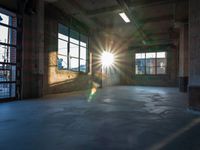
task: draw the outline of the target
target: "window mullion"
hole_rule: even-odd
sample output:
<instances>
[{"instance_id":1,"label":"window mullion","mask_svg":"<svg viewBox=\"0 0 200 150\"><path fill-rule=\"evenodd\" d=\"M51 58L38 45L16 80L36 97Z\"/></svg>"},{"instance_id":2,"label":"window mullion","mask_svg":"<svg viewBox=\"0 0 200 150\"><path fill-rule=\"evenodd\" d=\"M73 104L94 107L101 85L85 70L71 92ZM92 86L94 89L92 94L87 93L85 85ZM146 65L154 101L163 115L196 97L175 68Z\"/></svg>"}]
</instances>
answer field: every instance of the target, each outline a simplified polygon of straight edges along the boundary
<instances>
[{"instance_id":1,"label":"window mullion","mask_svg":"<svg viewBox=\"0 0 200 150\"><path fill-rule=\"evenodd\" d=\"M157 51L156 53L155 57L156 55L155 60L155 75L157 75Z\"/></svg>"},{"instance_id":2,"label":"window mullion","mask_svg":"<svg viewBox=\"0 0 200 150\"><path fill-rule=\"evenodd\" d=\"M146 51L145 53L145 73L143 74L147 75L146 72Z\"/></svg>"},{"instance_id":3,"label":"window mullion","mask_svg":"<svg viewBox=\"0 0 200 150\"><path fill-rule=\"evenodd\" d=\"M79 50L78 61L79 65L78 63L78 69L80 73L80 32L79 34L79 46L78 44Z\"/></svg>"},{"instance_id":4,"label":"window mullion","mask_svg":"<svg viewBox=\"0 0 200 150\"><path fill-rule=\"evenodd\" d=\"M89 45L89 38L87 38L86 52L87 53L86 58L86 72L89 72L90 71L90 67L89 67L91 62L90 61Z\"/></svg>"},{"instance_id":5,"label":"window mullion","mask_svg":"<svg viewBox=\"0 0 200 150\"><path fill-rule=\"evenodd\" d=\"M68 43L67 50L67 68L69 71L70 67L69 69L70 65L69 67L70 59L70 28L68 28L68 41L67 45Z\"/></svg>"}]
</instances>

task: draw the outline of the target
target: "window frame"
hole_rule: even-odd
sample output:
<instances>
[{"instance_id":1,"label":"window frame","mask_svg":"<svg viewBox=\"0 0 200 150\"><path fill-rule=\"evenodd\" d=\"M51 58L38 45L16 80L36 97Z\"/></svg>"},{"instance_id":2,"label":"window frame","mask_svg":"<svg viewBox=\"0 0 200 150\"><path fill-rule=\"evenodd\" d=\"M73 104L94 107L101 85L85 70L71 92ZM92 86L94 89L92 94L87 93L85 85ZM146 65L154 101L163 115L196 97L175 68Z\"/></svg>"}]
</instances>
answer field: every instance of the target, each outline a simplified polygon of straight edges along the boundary
<instances>
[{"instance_id":1,"label":"window frame","mask_svg":"<svg viewBox=\"0 0 200 150\"><path fill-rule=\"evenodd\" d=\"M0 99L1 103L3 101L16 100L14 99L19 98L20 95L17 95L17 89L21 90L19 87L20 85L16 83L20 83L19 77L16 73L20 71L18 66L16 65L21 63L18 61L19 53L18 55L19 46L17 46L19 43L18 39L21 32L19 31L21 31L18 25L18 21L19 19L17 14L7 9L0 7L0 16L2 15L8 17L8 21L7 23L3 22L0 22L0 26L5 29L6 27L7 33L6 32L7 37L7 41L0 41L0 46L4 46L5 48L6 53L6 57L1 60L0 59L0 64L1 68L0 69L1 75L4 71L6 76L7 76L5 80L1 80L0 83L1 87L3 85L9 89L6 93L8 92L8 95L2 95L2 98L0 95Z\"/></svg>"},{"instance_id":2,"label":"window frame","mask_svg":"<svg viewBox=\"0 0 200 150\"><path fill-rule=\"evenodd\" d=\"M135 52L134 55L134 67L133 65L134 69L134 74L137 76L166 76L168 73L168 52L165 50L161 51L163 50L158 50L160 51L151 51ZM149 53L155 53L155 63L153 67L155 68L155 74L147 74L146 67L147 69L146 60L146 54ZM143 74L137 74L136 71L136 54L144 54L145 56L144 61L145 59L145 62L144 69L145 67L144 72ZM157 63L157 59L160 59L158 58L157 57L157 53L161 53L159 52L165 52L165 58L166 62L165 69L165 73L162 74L158 73L157 74L157 69L159 66Z\"/></svg>"},{"instance_id":3,"label":"window frame","mask_svg":"<svg viewBox=\"0 0 200 150\"><path fill-rule=\"evenodd\" d=\"M58 68L58 67L59 45L56 47L58 47L57 54L57 70L62 71L64 70L69 71L81 73L88 73L89 71L89 66L88 68L89 64L89 39L88 35L82 33L78 31L73 28L72 28L60 23L58 23L58 34L56 35L63 34L59 32L59 27L60 25L65 27L68 28L68 32L66 36L67 36L68 40L65 40L61 38L57 37L57 43L60 40L62 40L68 43L67 48L67 55L66 53L67 59L67 68L61 69ZM78 47L78 57L70 56L71 49L71 45L79 46ZM70 63L72 58L77 59L78 61L78 69L76 70L72 68L71 69ZM85 59L81 58L81 48L85 48L86 50ZM85 71L81 71L81 60L85 61ZM78 33L78 38L76 39L72 36L71 35L71 31L74 31ZM79 41L77 42L79 43L73 43L75 42L71 41L71 37L72 38ZM86 41L81 40L81 36L82 36L86 37ZM81 45L81 41L82 42L86 43L86 45L84 46Z\"/></svg>"}]
</instances>

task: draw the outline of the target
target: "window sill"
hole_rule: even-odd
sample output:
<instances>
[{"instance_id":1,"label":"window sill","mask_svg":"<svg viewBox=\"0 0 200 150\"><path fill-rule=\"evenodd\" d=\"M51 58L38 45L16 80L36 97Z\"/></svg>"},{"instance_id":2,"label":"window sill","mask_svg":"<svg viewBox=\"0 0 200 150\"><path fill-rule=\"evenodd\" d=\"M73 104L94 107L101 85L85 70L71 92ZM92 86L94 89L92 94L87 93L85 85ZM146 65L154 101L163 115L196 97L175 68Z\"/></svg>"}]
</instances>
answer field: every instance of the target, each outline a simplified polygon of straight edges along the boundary
<instances>
[{"instance_id":1,"label":"window sill","mask_svg":"<svg viewBox=\"0 0 200 150\"><path fill-rule=\"evenodd\" d=\"M84 75L88 74L88 72L84 72L71 70L67 69L57 69L57 72L62 73L67 73L80 74L86 74Z\"/></svg>"},{"instance_id":2,"label":"window sill","mask_svg":"<svg viewBox=\"0 0 200 150\"><path fill-rule=\"evenodd\" d=\"M168 76L168 74L157 74L153 75L149 74L134 74L134 76L142 76L147 77L145 76L157 77L164 76Z\"/></svg>"}]
</instances>

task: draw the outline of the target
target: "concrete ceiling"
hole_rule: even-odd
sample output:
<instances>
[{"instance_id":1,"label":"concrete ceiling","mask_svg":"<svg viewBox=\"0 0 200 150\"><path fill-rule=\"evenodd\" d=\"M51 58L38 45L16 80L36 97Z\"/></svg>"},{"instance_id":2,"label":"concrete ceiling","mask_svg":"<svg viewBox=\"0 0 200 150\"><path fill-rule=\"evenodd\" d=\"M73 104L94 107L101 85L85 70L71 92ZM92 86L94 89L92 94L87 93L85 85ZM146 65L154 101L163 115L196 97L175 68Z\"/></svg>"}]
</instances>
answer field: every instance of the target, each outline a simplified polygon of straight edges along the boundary
<instances>
[{"instance_id":1,"label":"concrete ceiling","mask_svg":"<svg viewBox=\"0 0 200 150\"><path fill-rule=\"evenodd\" d=\"M174 26L174 22L187 22L188 18L188 0L56 0L49 0L57 7L62 10L66 13L73 16L87 25L92 29L98 31L102 31L119 36L119 37L127 39L131 37L133 39L139 38L141 40L157 40L157 41L161 39L167 41L171 41L170 31ZM125 11L128 15L131 20L131 23L126 24L118 14L120 11Z\"/></svg>"},{"instance_id":2,"label":"concrete ceiling","mask_svg":"<svg viewBox=\"0 0 200 150\"><path fill-rule=\"evenodd\" d=\"M8 8L13 11L16 11L17 9L17 4L18 0L0 0L0 7L7 8Z\"/></svg>"}]
</instances>

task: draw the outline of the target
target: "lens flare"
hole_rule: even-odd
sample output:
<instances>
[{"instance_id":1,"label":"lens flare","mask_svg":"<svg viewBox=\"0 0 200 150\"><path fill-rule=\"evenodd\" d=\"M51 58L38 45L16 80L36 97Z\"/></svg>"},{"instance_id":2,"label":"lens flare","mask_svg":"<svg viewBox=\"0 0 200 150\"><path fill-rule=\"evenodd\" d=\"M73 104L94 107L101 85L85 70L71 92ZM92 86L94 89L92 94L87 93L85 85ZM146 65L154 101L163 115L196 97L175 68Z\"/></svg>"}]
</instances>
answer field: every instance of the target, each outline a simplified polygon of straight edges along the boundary
<instances>
[{"instance_id":1,"label":"lens flare","mask_svg":"<svg viewBox=\"0 0 200 150\"><path fill-rule=\"evenodd\" d=\"M96 92L97 91L96 88L92 88L91 91L91 95L94 95Z\"/></svg>"},{"instance_id":2,"label":"lens flare","mask_svg":"<svg viewBox=\"0 0 200 150\"><path fill-rule=\"evenodd\" d=\"M94 86L91 90L91 91L89 95L88 102L91 102L97 90Z\"/></svg>"},{"instance_id":3,"label":"lens flare","mask_svg":"<svg viewBox=\"0 0 200 150\"><path fill-rule=\"evenodd\" d=\"M112 53L108 52L103 51L105 52L102 53L101 60L102 66L107 67L109 67L113 65L114 61L114 55Z\"/></svg>"}]
</instances>

